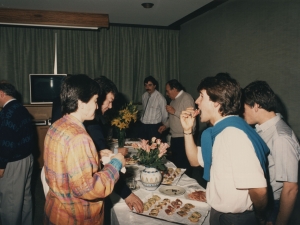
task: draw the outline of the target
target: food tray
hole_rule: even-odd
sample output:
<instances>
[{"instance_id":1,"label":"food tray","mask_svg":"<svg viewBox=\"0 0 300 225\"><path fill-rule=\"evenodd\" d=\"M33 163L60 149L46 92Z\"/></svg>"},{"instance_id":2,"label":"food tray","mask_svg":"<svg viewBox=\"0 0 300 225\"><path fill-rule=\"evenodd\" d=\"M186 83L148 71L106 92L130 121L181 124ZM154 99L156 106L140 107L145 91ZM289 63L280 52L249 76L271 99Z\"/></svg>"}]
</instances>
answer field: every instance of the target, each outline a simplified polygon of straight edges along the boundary
<instances>
[{"instance_id":1,"label":"food tray","mask_svg":"<svg viewBox=\"0 0 300 225\"><path fill-rule=\"evenodd\" d=\"M178 168L168 167L169 174L168 172L168 174L164 174L162 179L162 183L160 184L167 185L177 185L178 182L183 174L186 170L186 169ZM177 169L179 169L180 171L179 173ZM176 171L177 170L177 173ZM170 172L171 171L173 172Z\"/></svg>"},{"instance_id":2,"label":"food tray","mask_svg":"<svg viewBox=\"0 0 300 225\"><path fill-rule=\"evenodd\" d=\"M196 225L194 224L200 225L203 223L210 209L209 205L207 203L201 202L191 201L187 199L169 196L162 195L157 193L153 194L152 193L148 195L141 199L145 204L151 198L155 195L159 197L161 199L157 201L149 208L150 209L138 215L142 215L154 218L181 224ZM190 209L186 216L181 217L181 216L176 213L181 210L180 209L180 208L176 209L176 211L171 215L166 214L165 210L166 210L172 201L176 201L178 198L181 202L182 200L182 205L183 207L186 203L190 203L196 207ZM165 199L169 199L170 201L171 202L166 204L168 205L163 206L161 210L160 208L157 216L153 216L149 215L152 209L155 209L156 204L157 205ZM197 222L192 222L188 219L191 215L191 214L195 212L200 212L201 216ZM135 211L132 212L136 213Z\"/></svg>"}]
</instances>

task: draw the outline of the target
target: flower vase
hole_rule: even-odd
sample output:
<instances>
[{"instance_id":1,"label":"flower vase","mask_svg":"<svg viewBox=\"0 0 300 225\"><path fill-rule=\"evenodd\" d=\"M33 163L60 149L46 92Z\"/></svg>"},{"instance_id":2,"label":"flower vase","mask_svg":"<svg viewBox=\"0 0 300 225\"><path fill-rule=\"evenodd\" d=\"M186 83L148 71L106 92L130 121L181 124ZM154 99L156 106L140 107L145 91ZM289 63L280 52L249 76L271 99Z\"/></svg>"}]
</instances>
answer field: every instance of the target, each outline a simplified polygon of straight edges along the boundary
<instances>
[{"instance_id":1,"label":"flower vase","mask_svg":"<svg viewBox=\"0 0 300 225\"><path fill-rule=\"evenodd\" d=\"M145 168L141 173L140 178L141 176L141 181L144 186L146 190L151 191L153 191L157 189L160 184L162 179L162 175L161 175L160 171L155 168L151 167L145 167Z\"/></svg>"},{"instance_id":2,"label":"flower vase","mask_svg":"<svg viewBox=\"0 0 300 225\"><path fill-rule=\"evenodd\" d=\"M119 129L118 136L118 146L119 148L123 148L125 144L126 134L125 129Z\"/></svg>"}]
</instances>

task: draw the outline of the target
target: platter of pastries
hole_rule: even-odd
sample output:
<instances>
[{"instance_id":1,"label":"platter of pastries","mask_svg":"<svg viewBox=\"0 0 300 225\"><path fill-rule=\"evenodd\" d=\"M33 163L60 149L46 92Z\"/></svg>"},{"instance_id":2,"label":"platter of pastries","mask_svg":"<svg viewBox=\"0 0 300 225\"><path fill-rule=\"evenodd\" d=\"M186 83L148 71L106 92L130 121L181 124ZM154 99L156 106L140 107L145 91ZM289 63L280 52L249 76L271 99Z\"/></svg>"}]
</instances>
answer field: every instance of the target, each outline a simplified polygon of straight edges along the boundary
<instances>
[{"instance_id":1,"label":"platter of pastries","mask_svg":"<svg viewBox=\"0 0 300 225\"><path fill-rule=\"evenodd\" d=\"M137 163L137 160L133 159L135 158L129 157L127 158L125 158L126 165L133 165Z\"/></svg>"},{"instance_id":2,"label":"platter of pastries","mask_svg":"<svg viewBox=\"0 0 300 225\"><path fill-rule=\"evenodd\" d=\"M176 185L182 175L186 170L187 169L177 168L168 167L166 172L163 175L163 177L162 184L167 185Z\"/></svg>"},{"instance_id":3,"label":"platter of pastries","mask_svg":"<svg viewBox=\"0 0 300 225\"><path fill-rule=\"evenodd\" d=\"M180 223L185 224L202 224L204 220L208 213L209 207L206 203L201 203L196 202L194 203L186 199L168 196L164 196L159 194L150 194L142 199L144 206L144 211L142 215L148 216L172 222Z\"/></svg>"}]
</instances>

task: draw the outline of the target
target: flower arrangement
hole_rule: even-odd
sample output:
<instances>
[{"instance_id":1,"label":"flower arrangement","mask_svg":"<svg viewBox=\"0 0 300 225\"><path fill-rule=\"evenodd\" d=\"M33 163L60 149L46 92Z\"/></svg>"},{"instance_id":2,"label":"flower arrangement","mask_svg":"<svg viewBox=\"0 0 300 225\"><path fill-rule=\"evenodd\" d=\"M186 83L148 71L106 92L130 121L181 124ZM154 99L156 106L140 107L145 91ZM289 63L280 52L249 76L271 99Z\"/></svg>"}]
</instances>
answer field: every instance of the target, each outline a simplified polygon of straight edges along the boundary
<instances>
[{"instance_id":1,"label":"flower arrangement","mask_svg":"<svg viewBox=\"0 0 300 225\"><path fill-rule=\"evenodd\" d=\"M137 114L138 112L137 107L131 102L118 112L118 116L114 118L111 122L111 125L115 126L121 130L124 129L128 128L130 123L133 121L136 122L137 120Z\"/></svg>"},{"instance_id":2,"label":"flower arrangement","mask_svg":"<svg viewBox=\"0 0 300 225\"><path fill-rule=\"evenodd\" d=\"M146 166L147 167L153 167L161 171L165 171L167 169L165 165L166 161L167 161L165 155L167 151L167 148L169 148L169 144L161 142L161 140L154 137L153 137L150 142L151 143L148 143L149 141L143 139L140 144L134 143L133 142L132 147L138 150L138 152L136 156L134 156L134 158L139 160L139 163Z\"/></svg>"},{"instance_id":3,"label":"flower arrangement","mask_svg":"<svg viewBox=\"0 0 300 225\"><path fill-rule=\"evenodd\" d=\"M131 101L130 103L126 105L120 110L119 111L116 117L112 119L111 124L113 126L117 127L119 132L118 143L119 141L119 147L124 147L125 141L125 128L126 130L129 126L131 122L136 122L137 120L137 115L138 113L137 106L133 105Z\"/></svg>"}]
</instances>

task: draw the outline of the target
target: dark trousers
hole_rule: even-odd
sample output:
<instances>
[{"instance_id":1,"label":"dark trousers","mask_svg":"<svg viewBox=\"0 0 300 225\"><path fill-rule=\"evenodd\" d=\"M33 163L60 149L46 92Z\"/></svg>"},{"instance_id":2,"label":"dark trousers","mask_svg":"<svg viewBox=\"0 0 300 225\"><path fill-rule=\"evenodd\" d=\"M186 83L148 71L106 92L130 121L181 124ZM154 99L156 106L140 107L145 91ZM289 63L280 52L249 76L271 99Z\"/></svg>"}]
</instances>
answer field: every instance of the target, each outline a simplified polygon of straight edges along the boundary
<instances>
[{"instance_id":1,"label":"dark trousers","mask_svg":"<svg viewBox=\"0 0 300 225\"><path fill-rule=\"evenodd\" d=\"M171 161L175 164L177 168L186 168L186 172L185 172L188 176L192 177L192 168L189 162L185 151L185 146L184 139L183 137L179 137L173 138L172 136L170 144L171 156Z\"/></svg>"},{"instance_id":2,"label":"dark trousers","mask_svg":"<svg viewBox=\"0 0 300 225\"><path fill-rule=\"evenodd\" d=\"M141 123L140 125L140 129L139 136L141 139L150 140L151 140L152 137L157 137L155 138L161 139L161 135L158 131L159 127L162 126L162 123L154 124L145 124Z\"/></svg>"},{"instance_id":3,"label":"dark trousers","mask_svg":"<svg viewBox=\"0 0 300 225\"><path fill-rule=\"evenodd\" d=\"M254 211L246 211L242 213L225 213L219 212L216 210L212 208L211 207L210 218L210 225L234 225L256 225L257 223Z\"/></svg>"}]
</instances>

